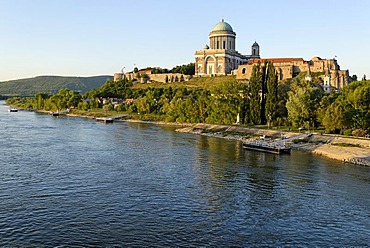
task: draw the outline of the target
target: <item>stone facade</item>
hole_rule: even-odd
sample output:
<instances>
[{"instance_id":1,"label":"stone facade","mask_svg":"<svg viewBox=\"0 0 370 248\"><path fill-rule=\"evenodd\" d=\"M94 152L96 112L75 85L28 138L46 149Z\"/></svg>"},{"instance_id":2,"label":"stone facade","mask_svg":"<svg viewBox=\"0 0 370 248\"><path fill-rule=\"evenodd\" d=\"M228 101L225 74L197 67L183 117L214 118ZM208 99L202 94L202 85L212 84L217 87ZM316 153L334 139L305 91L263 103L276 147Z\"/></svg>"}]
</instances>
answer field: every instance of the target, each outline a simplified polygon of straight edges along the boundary
<instances>
[{"instance_id":1,"label":"stone facade","mask_svg":"<svg viewBox=\"0 0 370 248\"><path fill-rule=\"evenodd\" d=\"M322 87L325 91L329 92L333 90L341 88L349 83L349 70L341 70L336 59L323 59L315 57L307 61L302 58L270 58L260 59L260 47L256 41L251 48L251 55L243 55L236 51L236 34L228 23L223 20L216 24L209 35L209 44L202 50L195 51L195 76L201 76L224 75L231 74L235 75L238 80L249 80L251 76L253 66L257 63L271 62L275 66L279 80L293 78L303 71L308 73L307 79L312 79L310 73L322 72L323 83Z\"/></svg>"},{"instance_id":2,"label":"stone facade","mask_svg":"<svg viewBox=\"0 0 370 248\"><path fill-rule=\"evenodd\" d=\"M274 66L276 70L279 80L281 80L295 77L297 75L301 72L306 72L310 73L321 72L323 73L322 78L324 82L323 87L325 91L329 92L333 89L339 89L348 84L349 82L349 70L340 70L340 66L338 64L336 59L322 59L318 57L315 57L308 61L298 58L277 58L255 59L249 60L247 64L241 65L235 70L233 72L237 79L242 80L249 80L251 76L252 70L254 65L258 63L271 62Z\"/></svg>"},{"instance_id":3,"label":"stone facade","mask_svg":"<svg viewBox=\"0 0 370 248\"><path fill-rule=\"evenodd\" d=\"M117 81L122 80L125 78L131 81L137 81L141 83L156 82L168 83L175 82L181 82L190 80L192 77L191 75L187 75L178 73L171 73L157 74L153 74L152 75L150 71L140 71L137 73L132 73L134 72L126 73L115 73L114 76L114 81Z\"/></svg>"},{"instance_id":4,"label":"stone facade","mask_svg":"<svg viewBox=\"0 0 370 248\"><path fill-rule=\"evenodd\" d=\"M229 74L240 65L247 63L249 59L254 58L259 58L259 45L255 42L252 46L252 50L251 48L252 55L243 55L236 51L236 34L228 23L223 20L216 24L212 30L209 35L209 44L202 50L197 50L195 53L195 75L198 76L208 75L206 76L215 75L225 75Z\"/></svg>"}]
</instances>

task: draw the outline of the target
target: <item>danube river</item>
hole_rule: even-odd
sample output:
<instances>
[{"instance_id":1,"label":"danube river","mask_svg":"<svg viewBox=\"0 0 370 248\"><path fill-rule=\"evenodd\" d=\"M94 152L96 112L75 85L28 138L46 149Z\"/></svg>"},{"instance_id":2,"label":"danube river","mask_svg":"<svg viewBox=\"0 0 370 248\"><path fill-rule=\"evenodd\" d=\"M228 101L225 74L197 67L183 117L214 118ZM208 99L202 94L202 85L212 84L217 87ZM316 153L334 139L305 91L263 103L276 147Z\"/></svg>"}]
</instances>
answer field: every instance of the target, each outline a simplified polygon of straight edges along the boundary
<instances>
[{"instance_id":1,"label":"danube river","mask_svg":"<svg viewBox=\"0 0 370 248\"><path fill-rule=\"evenodd\" d=\"M0 172L0 246L74 247L78 246L173 247L182 247L319 246L370 246L370 168L355 166L295 151L291 155L281 156L243 150L239 142L175 132L173 128L140 123L116 122L112 124L104 124L87 119L72 117L56 117L24 111L13 113L7 111L8 107L0 101L0 135L1 139Z\"/></svg>"}]
</instances>

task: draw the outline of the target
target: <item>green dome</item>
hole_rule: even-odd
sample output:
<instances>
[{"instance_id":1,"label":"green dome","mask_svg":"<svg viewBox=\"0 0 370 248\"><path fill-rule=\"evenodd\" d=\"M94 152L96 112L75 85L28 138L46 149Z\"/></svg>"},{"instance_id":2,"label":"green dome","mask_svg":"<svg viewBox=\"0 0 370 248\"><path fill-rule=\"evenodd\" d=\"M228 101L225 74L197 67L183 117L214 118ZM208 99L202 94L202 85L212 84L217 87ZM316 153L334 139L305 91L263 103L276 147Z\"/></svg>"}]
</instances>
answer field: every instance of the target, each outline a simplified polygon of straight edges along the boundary
<instances>
[{"instance_id":1,"label":"green dome","mask_svg":"<svg viewBox=\"0 0 370 248\"><path fill-rule=\"evenodd\" d=\"M222 19L222 21L216 24L213 29L212 32L215 31L228 31L233 32L233 30L231 26L231 25L224 21L224 19Z\"/></svg>"}]
</instances>

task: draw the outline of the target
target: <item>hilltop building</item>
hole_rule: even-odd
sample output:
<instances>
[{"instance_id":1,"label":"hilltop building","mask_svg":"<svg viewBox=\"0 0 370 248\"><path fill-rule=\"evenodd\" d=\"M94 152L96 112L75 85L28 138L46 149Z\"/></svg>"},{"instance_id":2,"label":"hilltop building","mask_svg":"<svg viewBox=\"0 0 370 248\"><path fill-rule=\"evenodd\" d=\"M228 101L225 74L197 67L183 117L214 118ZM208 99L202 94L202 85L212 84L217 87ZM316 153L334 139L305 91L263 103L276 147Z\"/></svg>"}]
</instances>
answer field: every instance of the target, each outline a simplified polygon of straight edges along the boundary
<instances>
[{"instance_id":1,"label":"hilltop building","mask_svg":"<svg viewBox=\"0 0 370 248\"><path fill-rule=\"evenodd\" d=\"M206 45L204 49L195 52L195 75L199 76L208 75L224 75L231 74L232 71L238 68L238 66L246 63L253 58L260 58L259 50L260 50L258 43L256 41L251 48L251 55L243 55L236 51L236 34L233 30L230 24L229 24L223 20L215 25L209 35L209 45Z\"/></svg>"},{"instance_id":2,"label":"hilltop building","mask_svg":"<svg viewBox=\"0 0 370 248\"><path fill-rule=\"evenodd\" d=\"M258 63L271 62L274 66L278 75L278 79L281 80L295 77L302 72L307 72L306 80L312 80L312 73L319 73L324 82L322 86L323 90L329 92L332 90L341 88L349 83L349 71L340 69L336 59L322 59L319 57L315 57L308 61L301 58L260 58L260 45L255 41L251 48L251 55L243 55L236 51L236 34L230 24L223 20L215 25L209 35L209 45L206 45L204 49L195 51L195 76L207 76L226 75L231 74L235 75L238 80L249 80L251 76L253 66Z\"/></svg>"},{"instance_id":3,"label":"hilltop building","mask_svg":"<svg viewBox=\"0 0 370 248\"><path fill-rule=\"evenodd\" d=\"M282 80L296 77L298 74L306 72L305 80L312 81L312 76L320 77L322 82L321 86L324 91L328 92L339 89L348 84L350 79L348 70L341 70L339 65L336 59L323 59L319 57L315 57L310 60L305 60L302 58L260 58L260 47L258 43L254 42L251 47L250 55L243 55L236 50L236 34L230 24L223 19L215 25L209 34L209 45L204 46L204 49L195 51L195 76L235 75L237 80L249 80L252 72L253 66L259 63L271 62L274 66L279 80ZM150 70L141 70L137 72L124 73L122 69L121 73L114 73L114 81L118 81L126 78L126 79L144 83L152 81L165 83L186 81L190 80L192 76L176 73L152 74Z\"/></svg>"},{"instance_id":4,"label":"hilltop building","mask_svg":"<svg viewBox=\"0 0 370 248\"><path fill-rule=\"evenodd\" d=\"M312 73L322 73L321 77L323 81L322 87L324 91L329 92L333 90L341 88L349 83L349 70L340 70L340 66L338 64L336 59L322 59L319 57L315 57L310 60L306 61L302 58L275 58L257 59L249 60L248 63L239 66L233 73L236 77L236 78L241 80L244 79L248 80L251 76L253 66L258 63L269 62L273 64L277 73L279 81L280 80L296 77L300 72L306 72L305 78L308 82L312 80Z\"/></svg>"}]
</instances>

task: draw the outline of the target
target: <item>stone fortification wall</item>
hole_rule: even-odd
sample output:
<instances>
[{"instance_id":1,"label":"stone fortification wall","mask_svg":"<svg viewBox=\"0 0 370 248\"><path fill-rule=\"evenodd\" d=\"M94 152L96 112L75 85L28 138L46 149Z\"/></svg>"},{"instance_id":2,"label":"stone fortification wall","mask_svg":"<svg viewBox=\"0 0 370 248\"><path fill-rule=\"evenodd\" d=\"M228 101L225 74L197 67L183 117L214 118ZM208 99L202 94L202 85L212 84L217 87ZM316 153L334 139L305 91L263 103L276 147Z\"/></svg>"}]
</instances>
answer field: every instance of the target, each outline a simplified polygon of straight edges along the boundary
<instances>
[{"instance_id":1,"label":"stone fortification wall","mask_svg":"<svg viewBox=\"0 0 370 248\"><path fill-rule=\"evenodd\" d=\"M149 75L149 80L152 81L165 83L170 82L181 82L190 80L192 77L193 76L177 73L168 73L164 74L153 74Z\"/></svg>"},{"instance_id":2,"label":"stone fortification wall","mask_svg":"<svg viewBox=\"0 0 370 248\"><path fill-rule=\"evenodd\" d=\"M114 76L114 80L115 82L123 79L123 75L125 74L121 73L115 73Z\"/></svg>"},{"instance_id":3,"label":"stone fortification wall","mask_svg":"<svg viewBox=\"0 0 370 248\"><path fill-rule=\"evenodd\" d=\"M236 75L236 79L243 80L249 80L251 76L253 67L255 64L259 62L263 64L266 61L272 62L275 68L278 75L278 79L281 80L285 79L292 78L297 75L301 72L305 72L309 71L313 73L321 72L325 74L330 74L330 82L331 86L337 89L341 88L349 83L349 70L341 70L335 59L322 59L318 57L315 57L310 60L306 61L301 58L284 58L262 59L255 59L248 62L247 64L241 65L235 70L231 73Z\"/></svg>"},{"instance_id":4,"label":"stone fortification wall","mask_svg":"<svg viewBox=\"0 0 370 248\"><path fill-rule=\"evenodd\" d=\"M123 79L125 78L132 81L136 80L140 82L140 83L155 82L169 83L174 82L181 82L190 80L192 77L191 75L187 75L178 73L174 73L156 74L148 74L142 75L139 73L128 73L122 74L124 73L115 73L114 76L114 81L118 81Z\"/></svg>"}]
</instances>

